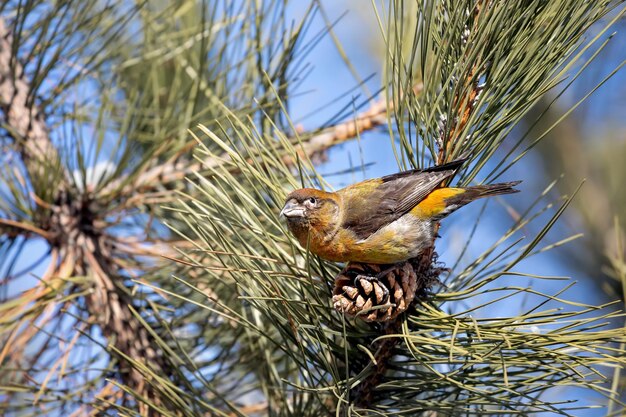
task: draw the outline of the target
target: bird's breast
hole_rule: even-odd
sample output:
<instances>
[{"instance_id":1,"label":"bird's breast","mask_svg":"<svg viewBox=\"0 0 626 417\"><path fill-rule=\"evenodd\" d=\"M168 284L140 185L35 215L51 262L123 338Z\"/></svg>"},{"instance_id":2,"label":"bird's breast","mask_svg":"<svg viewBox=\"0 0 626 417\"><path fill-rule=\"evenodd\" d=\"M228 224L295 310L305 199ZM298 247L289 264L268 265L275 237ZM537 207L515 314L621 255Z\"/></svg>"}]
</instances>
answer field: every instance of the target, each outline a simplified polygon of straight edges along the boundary
<instances>
[{"instance_id":1,"label":"bird's breast","mask_svg":"<svg viewBox=\"0 0 626 417\"><path fill-rule=\"evenodd\" d=\"M331 240L312 234L308 242L310 251L328 260L340 262L346 262L351 261L369 263L386 264L397 263L416 256L429 244L432 237L432 225L428 222L421 221L410 213L380 229L376 232L364 239L359 239L350 229L339 229Z\"/></svg>"}]
</instances>

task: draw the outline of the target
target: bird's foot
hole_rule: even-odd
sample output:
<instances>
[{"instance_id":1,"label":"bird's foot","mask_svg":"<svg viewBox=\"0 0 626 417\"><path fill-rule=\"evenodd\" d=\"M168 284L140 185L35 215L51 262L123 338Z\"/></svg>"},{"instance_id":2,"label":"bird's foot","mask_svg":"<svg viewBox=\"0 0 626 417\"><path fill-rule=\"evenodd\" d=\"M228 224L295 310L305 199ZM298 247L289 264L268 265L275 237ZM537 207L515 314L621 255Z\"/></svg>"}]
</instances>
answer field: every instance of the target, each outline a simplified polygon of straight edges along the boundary
<instances>
[{"instance_id":1,"label":"bird's foot","mask_svg":"<svg viewBox=\"0 0 626 417\"><path fill-rule=\"evenodd\" d=\"M400 262L393 264L387 268L376 274L376 279L381 279L391 272L400 267L405 263L403 262Z\"/></svg>"}]
</instances>

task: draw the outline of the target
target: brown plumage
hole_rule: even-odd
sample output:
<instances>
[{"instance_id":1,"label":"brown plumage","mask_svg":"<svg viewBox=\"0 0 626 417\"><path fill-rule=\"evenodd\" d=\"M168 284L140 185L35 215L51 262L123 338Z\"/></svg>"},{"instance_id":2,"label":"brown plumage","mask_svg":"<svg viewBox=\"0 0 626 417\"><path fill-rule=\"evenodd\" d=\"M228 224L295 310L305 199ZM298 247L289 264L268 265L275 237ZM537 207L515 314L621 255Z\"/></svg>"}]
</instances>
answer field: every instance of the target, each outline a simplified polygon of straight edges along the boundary
<instances>
[{"instance_id":1,"label":"brown plumage","mask_svg":"<svg viewBox=\"0 0 626 417\"><path fill-rule=\"evenodd\" d=\"M311 252L331 261L350 261L379 264L397 263L416 256L432 242L434 223L462 206L476 199L493 195L513 193L519 191L511 188L520 181L462 188L438 188L443 181L453 176L466 160L458 160L447 164L420 170L412 170L360 182L334 192L327 192L310 188L298 189L289 194L281 213L287 220L288 228L303 247L308 248Z\"/></svg>"}]
</instances>

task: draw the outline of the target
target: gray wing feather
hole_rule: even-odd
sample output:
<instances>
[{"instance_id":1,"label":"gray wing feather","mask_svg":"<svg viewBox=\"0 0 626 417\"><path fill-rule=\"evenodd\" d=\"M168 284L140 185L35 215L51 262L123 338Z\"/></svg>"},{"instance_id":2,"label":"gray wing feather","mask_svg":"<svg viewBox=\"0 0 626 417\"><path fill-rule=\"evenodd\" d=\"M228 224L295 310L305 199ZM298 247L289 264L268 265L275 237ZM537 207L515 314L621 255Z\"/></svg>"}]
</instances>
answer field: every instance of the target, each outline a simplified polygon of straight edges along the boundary
<instances>
[{"instance_id":1,"label":"gray wing feather","mask_svg":"<svg viewBox=\"0 0 626 417\"><path fill-rule=\"evenodd\" d=\"M416 206L442 182L456 173L465 160L458 160L451 163L422 170L416 170L406 171L382 177L366 199L357 192L352 193L352 186L340 191L344 196L345 212L346 214L342 226L353 231L358 238L364 239L386 225L398 219Z\"/></svg>"}]
</instances>

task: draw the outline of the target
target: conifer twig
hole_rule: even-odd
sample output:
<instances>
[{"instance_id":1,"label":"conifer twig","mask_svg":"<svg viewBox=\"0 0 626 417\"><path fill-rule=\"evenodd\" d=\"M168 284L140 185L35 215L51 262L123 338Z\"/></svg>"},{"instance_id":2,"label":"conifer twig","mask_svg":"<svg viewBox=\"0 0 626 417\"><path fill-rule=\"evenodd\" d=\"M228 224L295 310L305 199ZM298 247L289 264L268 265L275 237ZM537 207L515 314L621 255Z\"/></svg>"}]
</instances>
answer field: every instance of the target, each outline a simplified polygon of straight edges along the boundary
<instances>
[{"instance_id":1,"label":"conifer twig","mask_svg":"<svg viewBox=\"0 0 626 417\"><path fill-rule=\"evenodd\" d=\"M294 146L298 156L313 159L327 150L354 138L363 133L374 129L387 122L387 114L393 110L393 103L388 103L384 97L373 103L367 110L358 114L352 119L340 123L313 134L299 145ZM205 160L201 163L197 162L191 163L183 158L173 158L166 162L148 169L142 173L132 182L119 189L126 182L126 178L121 178L111 182L98 193L104 195L115 192L118 196L129 196L138 192L150 192L157 185L168 184L178 182L196 172L216 168L231 158L225 152L222 156ZM295 158L290 155L284 155L281 160L287 165L292 165L296 163ZM412 88L415 94L420 94L423 88L423 83L418 83ZM304 137L310 135L301 131L298 135ZM296 142L296 138L291 138L290 142Z\"/></svg>"},{"instance_id":2,"label":"conifer twig","mask_svg":"<svg viewBox=\"0 0 626 417\"><path fill-rule=\"evenodd\" d=\"M133 302L116 283L116 273L103 266L112 263L109 259L110 254L98 239L98 234L92 235L81 228L79 212L83 207L82 202L69 194L68 172L61 163L57 149L50 138L44 117L31 96L31 87L22 66L13 54L12 35L3 18L0 18L0 114L3 126L9 133L30 177L30 182L36 184L52 173L60 173L60 180L53 192L53 204L46 203L52 214L46 227L56 229L54 233L41 227L7 219L0 219L0 224L11 228L10 233L22 231L37 234L45 239L59 256L58 265L55 258L39 283L25 292L26 300L31 301L39 300L58 289L65 283L65 279L78 275L89 275L95 287L87 306L94 323L100 326L106 338L129 357L144 357L152 363L164 364L158 358L159 350L151 345L152 341L146 329L133 315L129 307ZM13 334L15 341L10 351L4 350L0 355L0 364L7 355L18 355L39 331L39 327L31 326L22 329ZM127 384L149 398L151 393L141 375L131 366L119 370ZM45 316L57 307L53 301L35 318Z\"/></svg>"},{"instance_id":3,"label":"conifer twig","mask_svg":"<svg viewBox=\"0 0 626 417\"><path fill-rule=\"evenodd\" d=\"M53 167L58 166L58 153L50 139L44 116L30 95L31 91L29 83L24 77L24 69L18 60L12 55L13 47L13 40L11 32L6 26L5 19L0 17L0 114L3 127L8 130L13 137L15 146L19 152L33 182L42 179L47 173L47 167Z\"/></svg>"},{"instance_id":4,"label":"conifer twig","mask_svg":"<svg viewBox=\"0 0 626 417\"><path fill-rule=\"evenodd\" d=\"M447 137L440 137L437 142L439 146L437 157L437 166L446 163L450 154L458 144L458 140L455 136L455 132L463 132L469 120L479 93L479 88L475 79L476 72L479 71L478 65L473 65L465 77L464 88L459 90L468 92L463 96L456 95L452 104L455 109L455 117L450 127L447 129L448 133ZM355 405L366 406L372 403L376 386L380 383L388 368L388 363L393 355L393 349L400 341L400 337L383 339L374 355L376 362L375 368L358 387L355 398ZM433 257L435 253L435 238L433 238L431 245L418 257L419 273L428 274L433 265ZM403 319L401 314L393 322L386 325L385 334L394 334L399 330ZM481 2L475 4L473 24L470 33L476 31L481 8ZM436 222L433 236L437 236L440 224ZM445 133L446 129L442 129L441 134Z\"/></svg>"}]
</instances>

